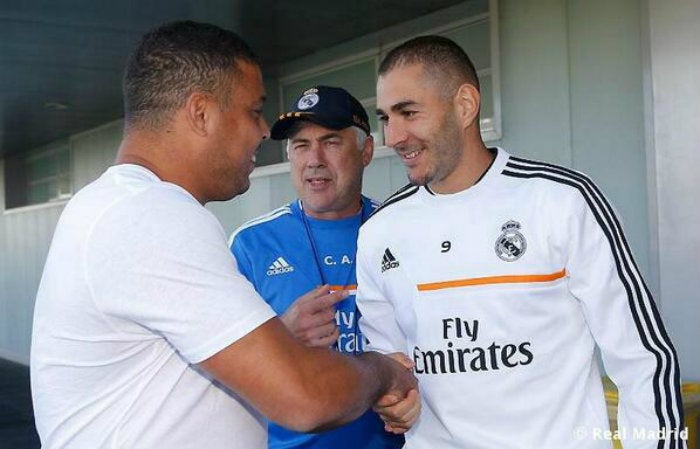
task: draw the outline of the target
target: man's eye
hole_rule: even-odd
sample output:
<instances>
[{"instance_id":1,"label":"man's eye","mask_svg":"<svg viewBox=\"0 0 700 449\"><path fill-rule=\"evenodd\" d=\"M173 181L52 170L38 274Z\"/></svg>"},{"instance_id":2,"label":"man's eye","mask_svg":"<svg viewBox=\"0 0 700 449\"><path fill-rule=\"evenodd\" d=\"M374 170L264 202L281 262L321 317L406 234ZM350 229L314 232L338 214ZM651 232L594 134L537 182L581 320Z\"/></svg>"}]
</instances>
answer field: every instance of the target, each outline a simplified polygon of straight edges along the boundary
<instances>
[{"instance_id":1,"label":"man's eye","mask_svg":"<svg viewBox=\"0 0 700 449\"><path fill-rule=\"evenodd\" d=\"M408 118L413 117L416 113L417 115L417 111L407 110L406 110L402 112L402 114L403 116Z\"/></svg>"}]
</instances>

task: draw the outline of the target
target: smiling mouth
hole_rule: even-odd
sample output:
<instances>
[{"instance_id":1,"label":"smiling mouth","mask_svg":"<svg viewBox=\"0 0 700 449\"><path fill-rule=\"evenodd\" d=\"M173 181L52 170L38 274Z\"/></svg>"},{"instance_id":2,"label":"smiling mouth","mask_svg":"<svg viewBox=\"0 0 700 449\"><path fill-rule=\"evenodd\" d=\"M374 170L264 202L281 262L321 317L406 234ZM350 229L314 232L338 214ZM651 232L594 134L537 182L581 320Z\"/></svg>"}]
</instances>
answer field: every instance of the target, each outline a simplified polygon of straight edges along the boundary
<instances>
[{"instance_id":1,"label":"smiling mouth","mask_svg":"<svg viewBox=\"0 0 700 449\"><path fill-rule=\"evenodd\" d=\"M402 154L401 157L407 160L410 160L415 158L420 154L421 150L415 150L417 151L413 151L406 153Z\"/></svg>"},{"instance_id":2,"label":"smiling mouth","mask_svg":"<svg viewBox=\"0 0 700 449\"><path fill-rule=\"evenodd\" d=\"M418 149L414 149L407 151L397 151L397 153L401 159L404 163L409 163L418 157L424 150L422 147Z\"/></svg>"},{"instance_id":3,"label":"smiling mouth","mask_svg":"<svg viewBox=\"0 0 700 449\"><path fill-rule=\"evenodd\" d=\"M310 179L306 179L306 182L310 184L312 186L320 186L325 185L325 184L330 182L330 179L326 178L308 178Z\"/></svg>"}]
</instances>

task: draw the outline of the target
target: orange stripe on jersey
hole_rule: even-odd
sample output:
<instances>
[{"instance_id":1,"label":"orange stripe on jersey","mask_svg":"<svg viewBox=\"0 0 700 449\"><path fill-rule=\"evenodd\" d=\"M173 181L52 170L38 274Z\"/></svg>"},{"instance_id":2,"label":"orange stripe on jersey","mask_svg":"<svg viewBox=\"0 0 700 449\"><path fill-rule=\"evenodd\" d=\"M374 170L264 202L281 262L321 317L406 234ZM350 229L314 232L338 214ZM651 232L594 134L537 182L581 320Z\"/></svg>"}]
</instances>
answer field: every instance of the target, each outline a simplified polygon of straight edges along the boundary
<instances>
[{"instance_id":1,"label":"orange stripe on jersey","mask_svg":"<svg viewBox=\"0 0 700 449\"><path fill-rule=\"evenodd\" d=\"M418 291L426 291L471 286L511 283L533 283L550 282L565 277L567 271L564 269L556 273L548 274L518 275L496 276L466 279L422 284L417 285Z\"/></svg>"},{"instance_id":2,"label":"orange stripe on jersey","mask_svg":"<svg viewBox=\"0 0 700 449\"><path fill-rule=\"evenodd\" d=\"M331 285L329 286L329 290L333 292L335 291L344 290L348 290L352 291L357 289L357 285L353 284L351 285L344 286L340 285Z\"/></svg>"}]
</instances>

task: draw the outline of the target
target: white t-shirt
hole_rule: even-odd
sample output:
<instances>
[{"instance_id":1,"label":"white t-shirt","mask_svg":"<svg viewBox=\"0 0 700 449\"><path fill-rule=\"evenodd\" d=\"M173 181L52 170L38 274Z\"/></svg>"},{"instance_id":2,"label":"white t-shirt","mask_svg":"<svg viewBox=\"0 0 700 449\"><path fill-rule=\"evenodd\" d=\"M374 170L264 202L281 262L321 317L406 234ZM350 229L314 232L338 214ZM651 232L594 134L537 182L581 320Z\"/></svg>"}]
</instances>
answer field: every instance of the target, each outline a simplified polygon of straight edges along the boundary
<instances>
[{"instance_id":1,"label":"white t-shirt","mask_svg":"<svg viewBox=\"0 0 700 449\"><path fill-rule=\"evenodd\" d=\"M597 344L608 374L620 390L618 420L625 449L682 448L679 432L681 409L678 365L673 347L628 249L622 229L606 199L587 177L571 170L512 157L499 148L495 161L478 184L458 193L441 195L422 187L409 187L392 197L361 227L357 254L358 305L361 315L360 325L371 349L386 353L405 351L415 363L423 406L419 421L406 435L406 449L438 448L443 449L599 449L612 447L602 386L593 350ZM663 427L670 431L660 445L657 436Z\"/></svg>"},{"instance_id":2,"label":"white t-shirt","mask_svg":"<svg viewBox=\"0 0 700 449\"><path fill-rule=\"evenodd\" d=\"M193 364L207 359L270 319L275 314L240 273L227 247L224 232L216 218L180 186L163 182L147 169L134 165L120 165L109 168L100 178L79 192L67 205L57 226L36 299L31 357L31 378L36 424L44 448L233 448L264 448L267 436L261 416L231 391L214 382Z\"/></svg>"}]
</instances>

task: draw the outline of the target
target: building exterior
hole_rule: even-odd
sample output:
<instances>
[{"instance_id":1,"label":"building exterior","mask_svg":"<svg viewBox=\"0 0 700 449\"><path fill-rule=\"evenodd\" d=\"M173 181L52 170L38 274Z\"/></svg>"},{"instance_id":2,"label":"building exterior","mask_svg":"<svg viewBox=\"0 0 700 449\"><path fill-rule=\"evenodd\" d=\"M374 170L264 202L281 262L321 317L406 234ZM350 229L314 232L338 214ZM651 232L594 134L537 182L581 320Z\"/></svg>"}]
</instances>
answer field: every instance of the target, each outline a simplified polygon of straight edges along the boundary
<instances>
[{"instance_id":1,"label":"building exterior","mask_svg":"<svg viewBox=\"0 0 700 449\"><path fill-rule=\"evenodd\" d=\"M393 45L420 34L440 33L459 41L472 56L483 81L485 101L481 124L490 145L500 146L515 155L557 163L588 173L606 192L622 218L631 245L679 353L682 374L685 380L700 380L700 354L694 346L700 339L700 277L694 260L700 251L700 177L694 171L700 164L700 60L696 51L700 42L700 7L695 0L473 0L318 52L274 68L275 78L266 79L269 98L266 114L270 122L301 89L316 82L346 86L373 113L376 67L383 54ZM41 197L37 184L17 184L10 162L0 160L0 204L4 206L0 220L0 357L28 364L34 299L56 222L69 195L96 178L113 161L122 133L122 121L116 121L35 150L30 161L39 167L54 164L52 200L26 206L7 207L16 203L16 188L35 189L24 196ZM209 205L229 232L245 221L289 201L294 195L281 145L266 144L262 160L270 163L255 170L249 192L233 201ZM405 170L389 148L379 148L365 175L365 194L382 199L406 183ZM372 124L378 146L383 140L375 120Z\"/></svg>"}]
</instances>

